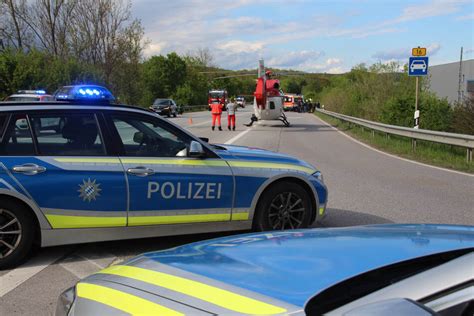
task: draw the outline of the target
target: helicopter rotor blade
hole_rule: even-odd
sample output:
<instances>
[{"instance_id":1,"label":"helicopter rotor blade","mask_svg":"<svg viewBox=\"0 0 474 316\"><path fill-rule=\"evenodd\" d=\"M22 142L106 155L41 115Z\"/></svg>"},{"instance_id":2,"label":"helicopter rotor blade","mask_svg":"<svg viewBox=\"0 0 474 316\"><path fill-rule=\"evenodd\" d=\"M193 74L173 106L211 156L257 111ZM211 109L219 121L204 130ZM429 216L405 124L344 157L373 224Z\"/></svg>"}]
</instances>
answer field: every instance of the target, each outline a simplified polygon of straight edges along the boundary
<instances>
[{"instance_id":1,"label":"helicopter rotor blade","mask_svg":"<svg viewBox=\"0 0 474 316\"><path fill-rule=\"evenodd\" d=\"M230 78L242 77L251 76L255 77L258 75L256 74L242 74L238 75L224 76L213 78L213 80L223 79Z\"/></svg>"}]
</instances>

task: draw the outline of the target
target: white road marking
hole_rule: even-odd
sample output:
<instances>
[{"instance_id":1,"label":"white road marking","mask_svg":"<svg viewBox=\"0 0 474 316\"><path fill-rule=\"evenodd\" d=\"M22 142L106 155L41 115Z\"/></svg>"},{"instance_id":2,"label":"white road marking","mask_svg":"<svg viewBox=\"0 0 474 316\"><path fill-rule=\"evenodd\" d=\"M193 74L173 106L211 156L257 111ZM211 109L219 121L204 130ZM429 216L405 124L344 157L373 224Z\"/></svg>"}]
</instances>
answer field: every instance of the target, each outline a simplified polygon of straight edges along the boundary
<instances>
[{"instance_id":1,"label":"white road marking","mask_svg":"<svg viewBox=\"0 0 474 316\"><path fill-rule=\"evenodd\" d=\"M241 132L234 137L229 140L224 143L226 144L230 144L228 145L232 144L243 136L248 133L251 129L247 129L247 130Z\"/></svg>"},{"instance_id":2,"label":"white road marking","mask_svg":"<svg viewBox=\"0 0 474 316\"><path fill-rule=\"evenodd\" d=\"M68 257L60 263L62 267L77 277L77 278L82 279L96 272L105 268L111 264L116 258L116 256L109 254L104 254L98 255L91 252L80 251Z\"/></svg>"},{"instance_id":3,"label":"white road marking","mask_svg":"<svg viewBox=\"0 0 474 316\"><path fill-rule=\"evenodd\" d=\"M354 138L336 128L325 121L314 115L314 117L319 119L321 121L326 125L337 131L337 132L355 142L367 148L384 155L404 161L423 166L439 170L448 172L467 176L472 177L474 177L474 174L471 174L459 171L449 169L435 166L419 162L404 158L391 154L385 152L377 149Z\"/></svg>"},{"instance_id":4,"label":"white road marking","mask_svg":"<svg viewBox=\"0 0 474 316\"><path fill-rule=\"evenodd\" d=\"M26 263L18 268L12 270L4 275L0 277L0 297L2 297L35 275L40 272L51 264L58 260L64 254L64 250L60 251L59 249L52 249L48 252L44 252Z\"/></svg>"}]
</instances>

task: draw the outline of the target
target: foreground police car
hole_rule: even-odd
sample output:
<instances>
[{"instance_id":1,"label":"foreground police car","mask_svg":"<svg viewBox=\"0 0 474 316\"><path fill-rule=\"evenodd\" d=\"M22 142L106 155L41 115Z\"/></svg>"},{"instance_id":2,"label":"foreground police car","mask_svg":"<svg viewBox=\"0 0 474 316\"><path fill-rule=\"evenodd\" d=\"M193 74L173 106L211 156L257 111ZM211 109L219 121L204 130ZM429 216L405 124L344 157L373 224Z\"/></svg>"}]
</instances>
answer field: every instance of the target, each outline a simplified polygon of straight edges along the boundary
<instances>
[{"instance_id":1,"label":"foreground police car","mask_svg":"<svg viewBox=\"0 0 474 316\"><path fill-rule=\"evenodd\" d=\"M58 302L57 315L234 315L390 315L454 315L472 315L474 310L474 227L438 225L375 225L343 228L301 230L247 234L199 242L163 251L147 253L120 264L112 266L84 279L61 295Z\"/></svg>"},{"instance_id":2,"label":"foreground police car","mask_svg":"<svg viewBox=\"0 0 474 316\"><path fill-rule=\"evenodd\" d=\"M267 230L305 227L324 216L327 199L327 190L320 173L311 165L292 157L267 151L234 146L212 146L152 112L134 107L120 106L107 103L114 98L106 89L94 86L69 86L58 90L56 98L65 102L41 103L4 103L0 109L0 125L2 138L0 152L0 267L12 266L26 256L34 243L44 246L144 237L248 229ZM46 130L37 126L54 126Z\"/></svg>"}]
</instances>

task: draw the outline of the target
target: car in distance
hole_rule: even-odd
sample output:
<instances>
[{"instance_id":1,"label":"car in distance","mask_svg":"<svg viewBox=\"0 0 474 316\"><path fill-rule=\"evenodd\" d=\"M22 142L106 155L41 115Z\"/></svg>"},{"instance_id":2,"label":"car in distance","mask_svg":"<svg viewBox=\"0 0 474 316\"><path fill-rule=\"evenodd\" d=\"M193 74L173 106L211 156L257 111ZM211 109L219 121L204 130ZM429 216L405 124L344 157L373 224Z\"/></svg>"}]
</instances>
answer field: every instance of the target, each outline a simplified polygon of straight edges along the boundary
<instances>
[{"instance_id":1,"label":"car in distance","mask_svg":"<svg viewBox=\"0 0 474 316\"><path fill-rule=\"evenodd\" d=\"M166 250L146 253L120 264L111 266L82 280L59 297L56 315L104 315L118 313L136 314L201 315L418 315L472 315L474 304L473 264L474 260L474 226L390 224L368 226L253 233L203 241Z\"/></svg>"},{"instance_id":2,"label":"car in distance","mask_svg":"<svg viewBox=\"0 0 474 316\"><path fill-rule=\"evenodd\" d=\"M44 246L205 232L253 229L262 230L302 228L324 217L328 196L321 172L306 162L291 156L258 149L227 145L212 145L150 111L140 108L114 104L112 94L103 87L82 85L60 88L56 94L57 102L4 102L0 109L0 128L3 138L0 144L0 268L15 265L27 256L34 243ZM35 129L42 120L65 122L59 129ZM23 120L29 122L21 129L17 123Z\"/></svg>"},{"instance_id":3,"label":"car in distance","mask_svg":"<svg viewBox=\"0 0 474 316\"><path fill-rule=\"evenodd\" d=\"M54 101L55 99L52 95L46 94L46 90L20 90L15 94L11 95L6 98L5 101L11 101L9 102L20 101L38 101L42 102L47 101Z\"/></svg>"},{"instance_id":4,"label":"car in distance","mask_svg":"<svg viewBox=\"0 0 474 316\"><path fill-rule=\"evenodd\" d=\"M12 102L26 102L24 101L41 102L53 101L55 100L54 96L47 94L45 90L20 90L15 94L11 95L5 99L5 101ZM37 126L34 128L39 129L55 129L59 128L61 122L54 120L42 120L36 122ZM27 129L27 124L26 120L22 120L18 122L19 129Z\"/></svg>"},{"instance_id":5,"label":"car in distance","mask_svg":"<svg viewBox=\"0 0 474 316\"><path fill-rule=\"evenodd\" d=\"M412 71L417 70L422 70L424 73L426 70L426 64L424 60L416 60L411 63L410 67Z\"/></svg>"},{"instance_id":6,"label":"car in distance","mask_svg":"<svg viewBox=\"0 0 474 316\"><path fill-rule=\"evenodd\" d=\"M237 96L235 99L237 106L242 107L240 108L245 108L246 102L244 97L242 96Z\"/></svg>"},{"instance_id":7,"label":"car in distance","mask_svg":"<svg viewBox=\"0 0 474 316\"><path fill-rule=\"evenodd\" d=\"M170 99L163 99L159 98L154 101L152 106L149 108L153 111L161 115L165 115L168 117L172 117L170 116L176 117L179 111L177 106L174 100Z\"/></svg>"}]
</instances>

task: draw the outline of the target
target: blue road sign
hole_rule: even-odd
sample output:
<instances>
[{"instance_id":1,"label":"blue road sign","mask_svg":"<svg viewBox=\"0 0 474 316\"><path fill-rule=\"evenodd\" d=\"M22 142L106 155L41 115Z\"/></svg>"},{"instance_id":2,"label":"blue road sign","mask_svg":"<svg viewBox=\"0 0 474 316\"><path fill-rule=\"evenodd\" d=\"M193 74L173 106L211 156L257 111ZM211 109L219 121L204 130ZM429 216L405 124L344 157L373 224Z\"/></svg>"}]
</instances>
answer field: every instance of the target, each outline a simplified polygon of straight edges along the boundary
<instances>
[{"instance_id":1,"label":"blue road sign","mask_svg":"<svg viewBox=\"0 0 474 316\"><path fill-rule=\"evenodd\" d=\"M426 76L428 73L428 57L410 57L409 60L409 67L408 65L409 72L409 76Z\"/></svg>"}]
</instances>

